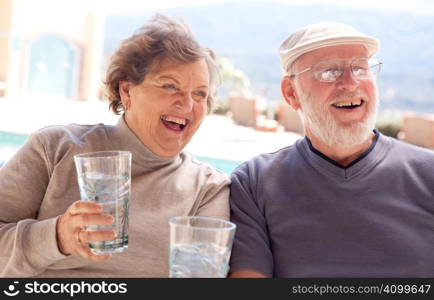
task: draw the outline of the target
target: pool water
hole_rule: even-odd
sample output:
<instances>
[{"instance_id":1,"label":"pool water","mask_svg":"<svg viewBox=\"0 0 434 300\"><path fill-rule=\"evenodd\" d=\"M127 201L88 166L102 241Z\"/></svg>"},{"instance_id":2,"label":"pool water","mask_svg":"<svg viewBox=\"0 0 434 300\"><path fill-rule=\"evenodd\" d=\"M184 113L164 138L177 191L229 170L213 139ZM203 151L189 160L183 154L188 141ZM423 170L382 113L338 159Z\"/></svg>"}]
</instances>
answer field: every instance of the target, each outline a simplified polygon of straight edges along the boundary
<instances>
[{"instance_id":1,"label":"pool water","mask_svg":"<svg viewBox=\"0 0 434 300\"><path fill-rule=\"evenodd\" d=\"M240 161L226 160L214 158L199 156L195 156L198 160L207 162L215 168L220 170L228 174L229 174L241 163Z\"/></svg>"},{"instance_id":2,"label":"pool water","mask_svg":"<svg viewBox=\"0 0 434 300\"><path fill-rule=\"evenodd\" d=\"M0 146L6 145L10 146L14 146L19 147L25 142L28 137L28 136L24 134L20 134L14 133L4 132L0 131Z\"/></svg>"},{"instance_id":3,"label":"pool water","mask_svg":"<svg viewBox=\"0 0 434 300\"><path fill-rule=\"evenodd\" d=\"M28 136L23 134L12 133L6 132L1 132L0 130L0 168L10 157L14 156L13 155L26 140Z\"/></svg>"},{"instance_id":4,"label":"pool water","mask_svg":"<svg viewBox=\"0 0 434 300\"><path fill-rule=\"evenodd\" d=\"M0 168L4 163L5 161L11 157L26 140L28 137L27 135L14 133L4 132L0 132ZM241 163L240 161L228 160L207 157L201 156L195 156L198 160L207 162L214 167L228 174L229 174Z\"/></svg>"}]
</instances>

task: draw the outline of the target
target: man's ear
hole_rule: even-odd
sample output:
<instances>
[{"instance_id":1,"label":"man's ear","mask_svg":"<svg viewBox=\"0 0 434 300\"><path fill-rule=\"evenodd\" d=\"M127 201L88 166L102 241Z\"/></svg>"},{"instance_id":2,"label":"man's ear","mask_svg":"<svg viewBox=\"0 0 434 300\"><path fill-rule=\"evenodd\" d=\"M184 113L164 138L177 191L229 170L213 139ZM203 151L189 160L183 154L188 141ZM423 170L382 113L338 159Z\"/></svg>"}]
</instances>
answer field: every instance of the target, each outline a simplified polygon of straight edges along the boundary
<instances>
[{"instance_id":1,"label":"man's ear","mask_svg":"<svg viewBox=\"0 0 434 300\"><path fill-rule=\"evenodd\" d=\"M122 104L124 107L127 111L131 103L130 94L131 83L127 81L120 81L119 86L119 92L121 99Z\"/></svg>"},{"instance_id":2,"label":"man's ear","mask_svg":"<svg viewBox=\"0 0 434 300\"><path fill-rule=\"evenodd\" d=\"M284 76L281 82L281 91L283 96L285 100L294 110L298 110L300 107L300 103L297 95L294 88L294 83L292 79L288 76Z\"/></svg>"}]
</instances>

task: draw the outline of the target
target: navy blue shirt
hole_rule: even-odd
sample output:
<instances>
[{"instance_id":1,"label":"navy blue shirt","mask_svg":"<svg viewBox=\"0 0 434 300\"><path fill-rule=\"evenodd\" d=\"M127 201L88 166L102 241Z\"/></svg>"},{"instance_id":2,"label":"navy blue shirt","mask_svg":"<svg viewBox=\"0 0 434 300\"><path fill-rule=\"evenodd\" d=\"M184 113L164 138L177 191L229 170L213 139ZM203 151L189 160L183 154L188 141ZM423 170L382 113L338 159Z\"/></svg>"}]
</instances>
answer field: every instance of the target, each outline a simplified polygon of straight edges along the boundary
<instances>
[{"instance_id":1,"label":"navy blue shirt","mask_svg":"<svg viewBox=\"0 0 434 300\"><path fill-rule=\"evenodd\" d=\"M299 140L293 145L273 153L260 155L240 165L232 174L231 195L231 219L237 226L231 258L231 272L242 269L251 269L270 277L434 277L434 151L424 149L389 138L376 132L377 136L368 150L347 167L342 167L314 149L307 138Z\"/></svg>"}]
</instances>

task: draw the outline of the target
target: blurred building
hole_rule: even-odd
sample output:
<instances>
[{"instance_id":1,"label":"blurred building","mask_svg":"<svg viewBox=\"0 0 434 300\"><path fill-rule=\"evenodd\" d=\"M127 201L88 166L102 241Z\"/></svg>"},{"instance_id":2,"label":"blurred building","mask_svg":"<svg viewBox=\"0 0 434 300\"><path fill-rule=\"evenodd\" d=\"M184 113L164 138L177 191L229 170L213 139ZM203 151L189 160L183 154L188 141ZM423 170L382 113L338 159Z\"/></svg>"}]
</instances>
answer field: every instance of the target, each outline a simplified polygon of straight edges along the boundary
<instances>
[{"instance_id":1,"label":"blurred building","mask_svg":"<svg viewBox=\"0 0 434 300\"><path fill-rule=\"evenodd\" d=\"M434 149L434 114L425 114L407 113L403 118L403 122L401 130L398 136L403 141L423 147L427 148Z\"/></svg>"},{"instance_id":2,"label":"blurred building","mask_svg":"<svg viewBox=\"0 0 434 300\"><path fill-rule=\"evenodd\" d=\"M0 96L15 98L31 98L35 96L39 97L61 99L88 100L98 99L102 85L101 73L103 53L104 29L104 17L95 9L74 8L70 1L0 0Z\"/></svg>"}]
</instances>

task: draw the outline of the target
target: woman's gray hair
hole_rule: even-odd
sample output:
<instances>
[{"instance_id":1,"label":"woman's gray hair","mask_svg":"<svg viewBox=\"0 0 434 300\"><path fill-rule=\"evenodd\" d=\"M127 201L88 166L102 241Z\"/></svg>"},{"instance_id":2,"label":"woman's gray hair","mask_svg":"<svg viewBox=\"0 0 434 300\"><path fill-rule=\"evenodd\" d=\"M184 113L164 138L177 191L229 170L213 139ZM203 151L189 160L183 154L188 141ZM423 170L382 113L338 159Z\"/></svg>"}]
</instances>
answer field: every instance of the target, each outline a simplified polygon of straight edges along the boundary
<instances>
[{"instance_id":1,"label":"woman's gray hair","mask_svg":"<svg viewBox=\"0 0 434 300\"><path fill-rule=\"evenodd\" d=\"M200 46L196 40L185 22L181 21L176 21L163 15L157 14L146 24L137 30L133 36L122 41L116 52L112 56L106 74L105 84L107 89L108 98L110 101L110 109L116 114L120 114L125 110L122 104L119 89L119 85L121 81L127 81L136 85L141 83L145 77L152 69L163 61L168 60L178 63L192 63L202 59L206 61L210 78L209 95L207 101L208 113L212 112L218 81L218 69L214 52L211 49Z\"/></svg>"}]
</instances>

